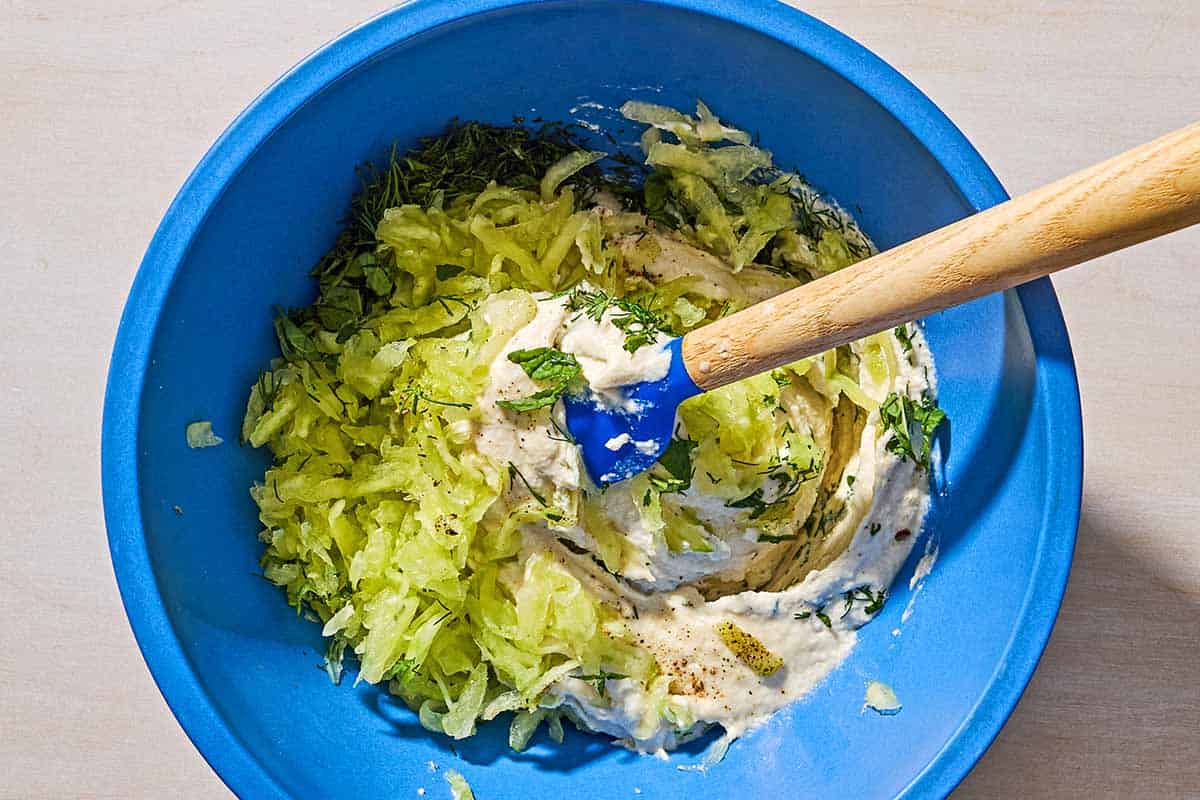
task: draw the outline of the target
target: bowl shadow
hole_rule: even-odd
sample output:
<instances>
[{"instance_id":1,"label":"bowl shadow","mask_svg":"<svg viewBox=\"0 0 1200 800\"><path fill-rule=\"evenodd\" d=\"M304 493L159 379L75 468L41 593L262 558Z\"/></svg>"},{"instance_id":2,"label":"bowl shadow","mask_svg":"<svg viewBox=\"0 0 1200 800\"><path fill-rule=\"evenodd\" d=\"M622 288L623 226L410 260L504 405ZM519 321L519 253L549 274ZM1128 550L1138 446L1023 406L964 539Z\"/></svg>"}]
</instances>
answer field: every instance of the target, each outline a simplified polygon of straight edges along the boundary
<instances>
[{"instance_id":1,"label":"bowl shadow","mask_svg":"<svg viewBox=\"0 0 1200 800\"><path fill-rule=\"evenodd\" d=\"M404 739L418 739L432 743L442 752L477 766L487 766L501 760L528 763L540 770L556 772L570 772L586 764L604 760L618 764L627 763L647 756L622 747L603 735L580 730L570 725L566 725L564 744L560 745L551 741L544 725L540 727L525 750L518 752L508 746L509 712L480 725L476 735L462 740L454 740L446 736L428 731L420 725L416 715L401 700L379 686L373 691L358 693L359 698L369 711L386 723L388 735ZM704 753L721 734L720 729L714 728L676 749L671 753L696 758Z\"/></svg>"}]
</instances>

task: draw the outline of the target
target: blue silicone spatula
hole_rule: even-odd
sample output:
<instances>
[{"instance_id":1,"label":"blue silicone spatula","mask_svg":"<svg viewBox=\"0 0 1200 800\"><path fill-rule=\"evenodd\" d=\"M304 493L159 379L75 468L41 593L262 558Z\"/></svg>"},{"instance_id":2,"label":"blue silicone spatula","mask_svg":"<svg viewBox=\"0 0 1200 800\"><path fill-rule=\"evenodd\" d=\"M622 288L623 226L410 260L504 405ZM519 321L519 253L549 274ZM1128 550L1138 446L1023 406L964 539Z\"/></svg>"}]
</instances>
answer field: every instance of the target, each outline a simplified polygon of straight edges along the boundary
<instances>
[{"instance_id":1,"label":"blue silicone spatula","mask_svg":"<svg viewBox=\"0 0 1200 800\"><path fill-rule=\"evenodd\" d=\"M629 414L600 407L585 394L565 398L568 429L581 447L585 468L598 486L614 483L646 470L658 460L673 436L678 405L688 398L997 291L1003 290L1131 245L1200 222L1200 122L1070 176L704 326L666 344L672 362L664 379L627 386L626 395L638 401L638 414Z\"/></svg>"}]
</instances>

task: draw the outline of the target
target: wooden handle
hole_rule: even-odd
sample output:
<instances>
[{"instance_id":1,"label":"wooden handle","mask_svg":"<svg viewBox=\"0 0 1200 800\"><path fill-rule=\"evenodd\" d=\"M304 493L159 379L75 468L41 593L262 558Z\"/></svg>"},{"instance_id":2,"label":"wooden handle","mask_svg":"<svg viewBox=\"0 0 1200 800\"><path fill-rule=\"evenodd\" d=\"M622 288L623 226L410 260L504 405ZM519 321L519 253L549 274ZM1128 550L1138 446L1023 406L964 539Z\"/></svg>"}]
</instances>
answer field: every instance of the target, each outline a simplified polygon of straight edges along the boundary
<instances>
[{"instance_id":1,"label":"wooden handle","mask_svg":"<svg viewBox=\"0 0 1200 800\"><path fill-rule=\"evenodd\" d=\"M1200 222L1200 122L1104 162L707 325L686 335L681 343L685 366L697 385L710 390L976 298L1008 288L1137 243Z\"/></svg>"}]
</instances>

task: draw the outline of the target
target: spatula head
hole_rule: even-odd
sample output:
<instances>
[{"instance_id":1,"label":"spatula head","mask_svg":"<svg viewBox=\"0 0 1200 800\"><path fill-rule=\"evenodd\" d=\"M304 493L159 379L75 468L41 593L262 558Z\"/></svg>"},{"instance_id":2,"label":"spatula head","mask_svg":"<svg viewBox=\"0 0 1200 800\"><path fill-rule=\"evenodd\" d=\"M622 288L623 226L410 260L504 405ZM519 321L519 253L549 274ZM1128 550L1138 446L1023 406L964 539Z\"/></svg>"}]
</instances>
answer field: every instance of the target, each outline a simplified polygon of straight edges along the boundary
<instances>
[{"instance_id":1,"label":"spatula head","mask_svg":"<svg viewBox=\"0 0 1200 800\"><path fill-rule=\"evenodd\" d=\"M683 361L680 339L674 339L665 346L671 357L669 371L663 379L631 385L624 390L629 410L614 408L602 403L588 390L564 397L567 427L581 448L584 465L593 482L602 487L626 479L650 468L659 458L671 440L675 428L677 407L682 401L701 392L688 373Z\"/></svg>"}]
</instances>

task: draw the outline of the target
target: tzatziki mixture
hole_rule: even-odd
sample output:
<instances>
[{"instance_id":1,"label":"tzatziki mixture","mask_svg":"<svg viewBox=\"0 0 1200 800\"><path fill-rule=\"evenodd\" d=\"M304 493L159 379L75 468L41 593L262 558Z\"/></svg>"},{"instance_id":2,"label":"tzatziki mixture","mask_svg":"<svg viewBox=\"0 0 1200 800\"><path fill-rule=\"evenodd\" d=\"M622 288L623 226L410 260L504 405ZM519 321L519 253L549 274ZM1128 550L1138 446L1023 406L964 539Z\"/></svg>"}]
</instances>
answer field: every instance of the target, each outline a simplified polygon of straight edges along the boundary
<instances>
[{"instance_id":1,"label":"tzatziki mixture","mask_svg":"<svg viewBox=\"0 0 1200 800\"><path fill-rule=\"evenodd\" d=\"M873 247L852 219L699 103L695 114L630 101L620 111L645 127L642 165L584 149L570 128L457 124L366 176L346 229L314 270L321 289L316 303L275 320L281 352L251 390L242 439L272 452L274 461L252 491L263 524L264 572L299 610L316 614L327 642L325 668L336 684L353 656L358 680L384 684L413 708L426 729L457 738L471 736L480 723L510 712L509 744L520 751L541 726L561 742L564 719L645 752L667 751L717 724L731 740L807 693L851 652L858 628L879 612L918 535L927 507L931 442L944 414L936 407L933 363L918 327L904 326L690 399L681 404L673 437L652 470L603 487L590 480L565 423L562 396L581 392L625 414L640 413L624 387L667 374L666 340L864 258ZM657 451L661 444L623 436L605 446Z\"/></svg>"}]
</instances>

